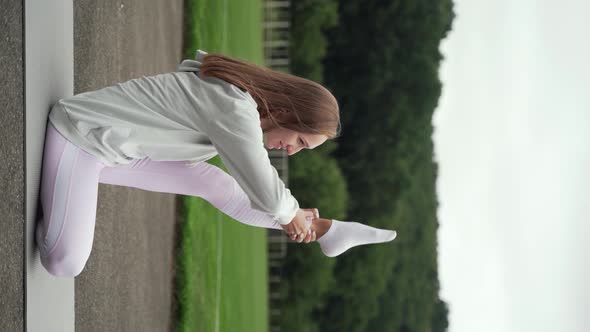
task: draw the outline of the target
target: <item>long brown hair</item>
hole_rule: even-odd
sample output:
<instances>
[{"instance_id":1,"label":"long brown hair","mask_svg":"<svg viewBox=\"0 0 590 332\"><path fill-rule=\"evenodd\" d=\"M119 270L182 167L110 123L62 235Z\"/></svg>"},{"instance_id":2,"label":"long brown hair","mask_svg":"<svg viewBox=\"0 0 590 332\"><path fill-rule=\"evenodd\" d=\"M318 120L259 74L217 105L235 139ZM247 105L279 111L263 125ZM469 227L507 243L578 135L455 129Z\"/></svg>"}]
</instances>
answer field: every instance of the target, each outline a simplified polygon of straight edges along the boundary
<instances>
[{"instance_id":1,"label":"long brown hair","mask_svg":"<svg viewBox=\"0 0 590 332\"><path fill-rule=\"evenodd\" d=\"M340 136L341 126L338 102L329 90L316 82L293 75L273 70L244 61L217 53L210 53L205 55L199 70L205 76L216 77L232 84L249 93L256 101L261 118L268 117L276 127L288 129L303 133L318 134L326 135L330 140ZM283 113L279 117L275 115L279 113Z\"/></svg>"}]
</instances>

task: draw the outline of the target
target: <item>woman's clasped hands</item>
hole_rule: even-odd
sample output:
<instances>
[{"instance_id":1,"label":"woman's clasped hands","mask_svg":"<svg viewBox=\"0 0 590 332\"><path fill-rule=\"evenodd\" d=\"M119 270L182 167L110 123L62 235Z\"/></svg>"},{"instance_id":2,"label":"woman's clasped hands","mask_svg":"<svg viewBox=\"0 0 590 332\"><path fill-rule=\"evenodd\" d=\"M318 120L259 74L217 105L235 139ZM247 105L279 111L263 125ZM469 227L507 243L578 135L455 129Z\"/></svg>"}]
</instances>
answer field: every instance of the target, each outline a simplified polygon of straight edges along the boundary
<instances>
[{"instance_id":1,"label":"woman's clasped hands","mask_svg":"<svg viewBox=\"0 0 590 332\"><path fill-rule=\"evenodd\" d=\"M300 208L297 213L293 219L290 223L285 225L281 225L282 227L291 239L299 243L303 242L308 243L316 240L316 235L315 231L311 229L312 222L314 218L319 218L319 212L317 208L305 209Z\"/></svg>"}]
</instances>

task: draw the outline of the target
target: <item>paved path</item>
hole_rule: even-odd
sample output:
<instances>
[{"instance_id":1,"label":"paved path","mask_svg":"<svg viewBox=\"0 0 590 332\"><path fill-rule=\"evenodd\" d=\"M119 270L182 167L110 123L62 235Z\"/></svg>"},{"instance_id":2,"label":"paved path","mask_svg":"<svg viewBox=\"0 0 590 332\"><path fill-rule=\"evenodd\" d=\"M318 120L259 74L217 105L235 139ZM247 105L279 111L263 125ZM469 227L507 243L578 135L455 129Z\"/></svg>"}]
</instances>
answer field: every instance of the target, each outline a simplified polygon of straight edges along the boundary
<instances>
[{"instance_id":1,"label":"paved path","mask_svg":"<svg viewBox=\"0 0 590 332\"><path fill-rule=\"evenodd\" d=\"M25 201L25 197L36 197L43 137L49 100L71 93L71 64L74 68L74 94L97 89L140 76L173 71L182 58L183 0L122 1L104 1L74 0L74 11L65 0L41 6L42 2L9 0L0 3L0 63L5 70L0 83L2 90L0 119L4 126L0 133L0 181L4 196L0 203L0 308L0 331L72 331L74 310L71 288L75 287L75 331L166 331L172 328L173 257L176 201L175 195L149 192L137 189L105 185L100 185L98 207L93 251L83 273L74 280L51 278L41 268L32 248L24 243L31 243L37 201L33 199ZM25 32L41 40L31 39L26 58L34 59L25 65ZM74 64L71 59L72 14L74 21L73 30ZM24 90L34 91L25 99ZM31 18L25 26L24 13ZM48 27L46 37L43 32Z\"/></svg>"},{"instance_id":2,"label":"paved path","mask_svg":"<svg viewBox=\"0 0 590 332\"><path fill-rule=\"evenodd\" d=\"M76 331L171 331L172 321L171 310L174 262L173 257L175 213L175 195L150 192L132 188L101 184L99 188L99 199L93 250L85 269L75 281L75 317ZM174 70L182 58L183 0L131 1L104 1L74 0L74 94L97 89L143 75L152 75Z\"/></svg>"}]
</instances>

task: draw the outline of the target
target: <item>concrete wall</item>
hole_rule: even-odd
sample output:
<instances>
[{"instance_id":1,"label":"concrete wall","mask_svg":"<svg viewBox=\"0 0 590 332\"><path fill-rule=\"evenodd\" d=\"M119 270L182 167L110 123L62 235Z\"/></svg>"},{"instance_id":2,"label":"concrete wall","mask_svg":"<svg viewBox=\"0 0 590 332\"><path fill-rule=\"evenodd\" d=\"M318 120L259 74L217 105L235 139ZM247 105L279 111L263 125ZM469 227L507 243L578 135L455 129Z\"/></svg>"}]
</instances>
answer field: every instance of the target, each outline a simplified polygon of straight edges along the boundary
<instances>
[{"instance_id":1,"label":"concrete wall","mask_svg":"<svg viewBox=\"0 0 590 332\"><path fill-rule=\"evenodd\" d=\"M23 331L25 327L24 316L24 249L25 205L24 206L25 186L24 96L23 11L23 0L7 0L0 2L0 67L2 71L0 78L0 121L2 128L0 132L0 187L2 191L0 203L0 331Z\"/></svg>"}]
</instances>

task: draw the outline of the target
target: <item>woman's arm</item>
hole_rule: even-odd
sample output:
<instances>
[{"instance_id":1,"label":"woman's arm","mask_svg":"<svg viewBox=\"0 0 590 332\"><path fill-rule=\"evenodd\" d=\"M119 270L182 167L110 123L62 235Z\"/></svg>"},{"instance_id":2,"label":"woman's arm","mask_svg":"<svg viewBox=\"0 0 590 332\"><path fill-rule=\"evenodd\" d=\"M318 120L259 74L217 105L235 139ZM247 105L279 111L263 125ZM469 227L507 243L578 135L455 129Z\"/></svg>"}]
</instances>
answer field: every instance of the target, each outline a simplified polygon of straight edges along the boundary
<instances>
[{"instance_id":1,"label":"woman's arm","mask_svg":"<svg viewBox=\"0 0 590 332\"><path fill-rule=\"evenodd\" d=\"M224 108L212 113L212 117L206 127L206 132L224 164L251 201L251 208L273 215L276 221L283 225L289 224L299 211L299 204L280 178L275 168L271 165L268 153L263 144L263 136L257 111L250 102L245 99L228 104Z\"/></svg>"}]
</instances>

